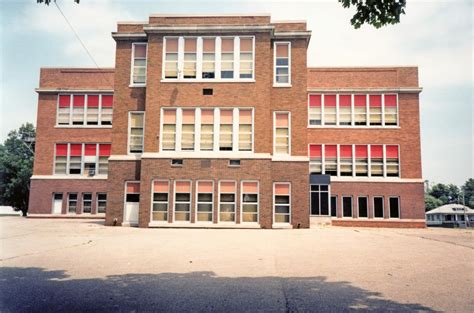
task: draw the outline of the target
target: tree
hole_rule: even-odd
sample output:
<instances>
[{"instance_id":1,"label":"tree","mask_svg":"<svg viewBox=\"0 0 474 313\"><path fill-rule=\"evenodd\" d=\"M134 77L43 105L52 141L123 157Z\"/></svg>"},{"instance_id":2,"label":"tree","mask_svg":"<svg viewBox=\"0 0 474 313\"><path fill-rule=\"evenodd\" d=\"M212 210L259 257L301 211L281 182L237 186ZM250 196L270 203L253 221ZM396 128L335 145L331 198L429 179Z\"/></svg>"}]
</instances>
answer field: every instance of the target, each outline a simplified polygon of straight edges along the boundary
<instances>
[{"instance_id":1,"label":"tree","mask_svg":"<svg viewBox=\"0 0 474 313\"><path fill-rule=\"evenodd\" d=\"M1 201L6 205L10 205L17 211L22 211L24 217L27 214L30 188L30 180L32 173L34 154L34 149L35 127L30 123L26 123L17 130L11 131L8 136L3 145L0 144L0 179Z\"/></svg>"},{"instance_id":2,"label":"tree","mask_svg":"<svg viewBox=\"0 0 474 313\"><path fill-rule=\"evenodd\" d=\"M337 0L342 4L344 8L349 8L352 6L356 6L356 12L350 21L354 28L358 29L364 24L368 24L373 26L376 28L392 24L396 24L400 22L400 15L405 14L406 0ZM48 6L52 1L56 2L56 0L37 0L37 3L44 3ZM81 0L74 0L78 4Z\"/></svg>"},{"instance_id":3,"label":"tree","mask_svg":"<svg viewBox=\"0 0 474 313\"><path fill-rule=\"evenodd\" d=\"M446 204L454 202L458 202L459 194L460 196L460 191L458 187L456 185L452 184L443 184L439 183L434 185L429 189L428 194L442 201L442 204Z\"/></svg>"},{"instance_id":4,"label":"tree","mask_svg":"<svg viewBox=\"0 0 474 313\"><path fill-rule=\"evenodd\" d=\"M474 180L473 178L469 178L461 188L464 194L464 200L465 204L471 208L474 208Z\"/></svg>"},{"instance_id":5,"label":"tree","mask_svg":"<svg viewBox=\"0 0 474 313\"><path fill-rule=\"evenodd\" d=\"M429 211L443 205L443 202L440 200L428 194L425 194L425 211Z\"/></svg>"}]
</instances>

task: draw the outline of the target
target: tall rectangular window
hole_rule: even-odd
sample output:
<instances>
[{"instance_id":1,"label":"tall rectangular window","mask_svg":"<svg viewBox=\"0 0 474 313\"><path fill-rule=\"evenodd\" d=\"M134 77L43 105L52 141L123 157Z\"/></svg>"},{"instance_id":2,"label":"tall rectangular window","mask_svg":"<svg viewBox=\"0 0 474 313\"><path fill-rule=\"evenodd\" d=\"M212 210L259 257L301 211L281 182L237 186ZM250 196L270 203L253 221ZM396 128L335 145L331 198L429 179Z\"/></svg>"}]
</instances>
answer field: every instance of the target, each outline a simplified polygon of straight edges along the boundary
<instances>
[{"instance_id":1,"label":"tall rectangular window","mask_svg":"<svg viewBox=\"0 0 474 313\"><path fill-rule=\"evenodd\" d=\"M370 117L370 126L375 125L377 126L382 125L382 96L380 95L369 95L369 99Z\"/></svg>"},{"instance_id":2,"label":"tall rectangular window","mask_svg":"<svg viewBox=\"0 0 474 313\"><path fill-rule=\"evenodd\" d=\"M371 176L383 176L383 146L381 145L371 145L370 148L371 173Z\"/></svg>"},{"instance_id":3,"label":"tall rectangular window","mask_svg":"<svg viewBox=\"0 0 474 313\"><path fill-rule=\"evenodd\" d=\"M129 153L143 153L144 131L144 112L130 112L129 123Z\"/></svg>"},{"instance_id":4,"label":"tall rectangular window","mask_svg":"<svg viewBox=\"0 0 474 313\"><path fill-rule=\"evenodd\" d=\"M354 120L355 118L354 124L358 126L367 125L367 96L365 95L354 95Z\"/></svg>"},{"instance_id":5,"label":"tall rectangular window","mask_svg":"<svg viewBox=\"0 0 474 313\"><path fill-rule=\"evenodd\" d=\"M352 217L352 197L350 196L343 196L342 199L342 203L343 217Z\"/></svg>"},{"instance_id":6,"label":"tall rectangular window","mask_svg":"<svg viewBox=\"0 0 474 313\"><path fill-rule=\"evenodd\" d=\"M185 79L195 79L197 74L197 39L195 38L184 38L184 67L183 74Z\"/></svg>"},{"instance_id":7,"label":"tall rectangular window","mask_svg":"<svg viewBox=\"0 0 474 313\"><path fill-rule=\"evenodd\" d=\"M203 47L202 52L203 50L202 65L202 78L205 79L214 79L215 77L215 53L216 39L214 38L203 38Z\"/></svg>"},{"instance_id":8,"label":"tall rectangular window","mask_svg":"<svg viewBox=\"0 0 474 313\"><path fill-rule=\"evenodd\" d=\"M291 85L291 44L288 42L274 42L274 51L275 55L274 64L274 85Z\"/></svg>"},{"instance_id":9,"label":"tall rectangular window","mask_svg":"<svg viewBox=\"0 0 474 313\"><path fill-rule=\"evenodd\" d=\"M234 38L222 38L221 41L221 78L226 79L230 79L234 78Z\"/></svg>"},{"instance_id":10,"label":"tall rectangular window","mask_svg":"<svg viewBox=\"0 0 474 313\"><path fill-rule=\"evenodd\" d=\"M92 213L92 193L83 193L82 196L82 212L85 213Z\"/></svg>"},{"instance_id":11,"label":"tall rectangular window","mask_svg":"<svg viewBox=\"0 0 474 313\"><path fill-rule=\"evenodd\" d=\"M77 208L78 194L76 193L69 193L68 196L68 213L76 213Z\"/></svg>"},{"instance_id":12,"label":"tall rectangular window","mask_svg":"<svg viewBox=\"0 0 474 313\"><path fill-rule=\"evenodd\" d=\"M343 176L352 176L353 172L352 171L352 145L341 145L340 148L340 175Z\"/></svg>"},{"instance_id":13,"label":"tall rectangular window","mask_svg":"<svg viewBox=\"0 0 474 313\"><path fill-rule=\"evenodd\" d=\"M329 208L330 204L329 195L329 189L328 185L311 185L310 187L311 201L310 205L311 209L311 215L318 215L329 216Z\"/></svg>"},{"instance_id":14,"label":"tall rectangular window","mask_svg":"<svg viewBox=\"0 0 474 313\"><path fill-rule=\"evenodd\" d=\"M314 174L322 174L322 146L320 145L310 145L309 150L310 148L310 172Z\"/></svg>"},{"instance_id":15,"label":"tall rectangular window","mask_svg":"<svg viewBox=\"0 0 474 313\"><path fill-rule=\"evenodd\" d=\"M275 127L274 132L274 154L290 154L290 120L288 112L275 112L275 119L274 123Z\"/></svg>"},{"instance_id":16,"label":"tall rectangular window","mask_svg":"<svg viewBox=\"0 0 474 313\"><path fill-rule=\"evenodd\" d=\"M83 174L84 176L88 176L90 177L95 176L96 172L97 160L97 145L95 144L85 144L84 159L84 170Z\"/></svg>"},{"instance_id":17,"label":"tall rectangular window","mask_svg":"<svg viewBox=\"0 0 474 313\"><path fill-rule=\"evenodd\" d=\"M201 132L200 149L203 151L212 151L214 147L214 109L201 109Z\"/></svg>"},{"instance_id":18,"label":"tall rectangular window","mask_svg":"<svg viewBox=\"0 0 474 313\"><path fill-rule=\"evenodd\" d=\"M102 95L101 98L101 125L112 125L113 104L113 96L111 95Z\"/></svg>"},{"instance_id":19,"label":"tall rectangular window","mask_svg":"<svg viewBox=\"0 0 474 313\"><path fill-rule=\"evenodd\" d=\"M335 125L337 124L337 120L336 99L336 95L324 95L324 125Z\"/></svg>"},{"instance_id":20,"label":"tall rectangular window","mask_svg":"<svg viewBox=\"0 0 474 313\"><path fill-rule=\"evenodd\" d=\"M248 109L240 109L239 112L239 151L252 151L252 110Z\"/></svg>"},{"instance_id":21,"label":"tall rectangular window","mask_svg":"<svg viewBox=\"0 0 474 313\"><path fill-rule=\"evenodd\" d=\"M88 95L87 98L87 107L86 124L89 125L98 125L99 123L99 95Z\"/></svg>"},{"instance_id":22,"label":"tall rectangular window","mask_svg":"<svg viewBox=\"0 0 474 313\"><path fill-rule=\"evenodd\" d=\"M101 175L107 175L108 173L108 160L111 154L111 144L99 144L99 159L98 174Z\"/></svg>"},{"instance_id":23,"label":"tall rectangular window","mask_svg":"<svg viewBox=\"0 0 474 313\"><path fill-rule=\"evenodd\" d=\"M165 38L165 53L164 78L172 78L177 79L178 77L178 38Z\"/></svg>"},{"instance_id":24,"label":"tall rectangular window","mask_svg":"<svg viewBox=\"0 0 474 313\"><path fill-rule=\"evenodd\" d=\"M241 201L241 214L242 214L241 218L242 222L258 222L258 217L259 195L259 186L258 182L254 182L244 181L241 186L241 195L242 193Z\"/></svg>"},{"instance_id":25,"label":"tall rectangular window","mask_svg":"<svg viewBox=\"0 0 474 313\"><path fill-rule=\"evenodd\" d=\"M133 51L132 56L133 60L132 69L132 79L131 84L146 84L146 76L147 54L147 43L133 43L132 46Z\"/></svg>"},{"instance_id":26,"label":"tall rectangular window","mask_svg":"<svg viewBox=\"0 0 474 313\"><path fill-rule=\"evenodd\" d=\"M73 125L83 125L84 123L84 114L85 96L83 95L74 95L73 98L72 122Z\"/></svg>"},{"instance_id":27,"label":"tall rectangular window","mask_svg":"<svg viewBox=\"0 0 474 313\"><path fill-rule=\"evenodd\" d=\"M253 76L253 38L250 38L240 37L240 78L252 78Z\"/></svg>"},{"instance_id":28,"label":"tall rectangular window","mask_svg":"<svg viewBox=\"0 0 474 313\"><path fill-rule=\"evenodd\" d=\"M67 164L68 148L68 144L56 144L55 149L55 162L54 173L58 175L63 174L65 175L67 170Z\"/></svg>"},{"instance_id":29,"label":"tall rectangular window","mask_svg":"<svg viewBox=\"0 0 474 313\"><path fill-rule=\"evenodd\" d=\"M398 114L397 99L397 95L384 95L384 107L385 113L384 111L385 126L396 126L398 123Z\"/></svg>"},{"instance_id":30,"label":"tall rectangular window","mask_svg":"<svg viewBox=\"0 0 474 313\"><path fill-rule=\"evenodd\" d=\"M322 100L321 101L322 96L318 94L319 95L310 95L309 98L309 124L312 125L321 125L322 123L322 112L321 108Z\"/></svg>"},{"instance_id":31,"label":"tall rectangular window","mask_svg":"<svg viewBox=\"0 0 474 313\"><path fill-rule=\"evenodd\" d=\"M390 197L389 200L389 204L390 218L400 218L400 205L399 203L400 201L399 197Z\"/></svg>"},{"instance_id":32,"label":"tall rectangular window","mask_svg":"<svg viewBox=\"0 0 474 313\"><path fill-rule=\"evenodd\" d=\"M97 193L97 212L100 213L105 213L106 211L107 198L107 194L105 193Z\"/></svg>"},{"instance_id":33,"label":"tall rectangular window","mask_svg":"<svg viewBox=\"0 0 474 313\"><path fill-rule=\"evenodd\" d=\"M274 183L274 199L273 203L274 217L274 223L290 223L291 219L291 183Z\"/></svg>"},{"instance_id":34,"label":"tall rectangular window","mask_svg":"<svg viewBox=\"0 0 474 313\"><path fill-rule=\"evenodd\" d=\"M181 149L185 151L194 151L195 128L195 109L182 109L182 126L181 137L182 135L181 142Z\"/></svg>"},{"instance_id":35,"label":"tall rectangular window","mask_svg":"<svg viewBox=\"0 0 474 313\"><path fill-rule=\"evenodd\" d=\"M197 200L196 198L197 203L196 208L197 212L196 221L199 222L213 222L213 206L214 196L213 198L214 190L214 186L212 181L198 181L197 184Z\"/></svg>"},{"instance_id":36,"label":"tall rectangular window","mask_svg":"<svg viewBox=\"0 0 474 313\"><path fill-rule=\"evenodd\" d=\"M169 195L169 181L159 180L161 181L153 181L153 192L152 215L152 221L168 221L168 217Z\"/></svg>"},{"instance_id":37,"label":"tall rectangular window","mask_svg":"<svg viewBox=\"0 0 474 313\"><path fill-rule=\"evenodd\" d=\"M167 109L163 111L163 119L162 142L162 150L167 151L174 151L176 148L176 109Z\"/></svg>"},{"instance_id":38,"label":"tall rectangular window","mask_svg":"<svg viewBox=\"0 0 474 313\"><path fill-rule=\"evenodd\" d=\"M174 212L174 221L190 221L191 209L191 181L175 181L175 194L174 201L175 199Z\"/></svg>"},{"instance_id":39,"label":"tall rectangular window","mask_svg":"<svg viewBox=\"0 0 474 313\"><path fill-rule=\"evenodd\" d=\"M71 144L70 147L69 169L69 174L81 174L82 166L82 144Z\"/></svg>"},{"instance_id":40,"label":"tall rectangular window","mask_svg":"<svg viewBox=\"0 0 474 313\"><path fill-rule=\"evenodd\" d=\"M384 198L378 196L373 198L374 204L374 209L373 207L374 213L374 218L383 218L384 216Z\"/></svg>"},{"instance_id":41,"label":"tall rectangular window","mask_svg":"<svg viewBox=\"0 0 474 313\"><path fill-rule=\"evenodd\" d=\"M325 154L324 158L325 164L325 173L326 175L337 176L337 146L335 145L325 145Z\"/></svg>"},{"instance_id":42,"label":"tall rectangular window","mask_svg":"<svg viewBox=\"0 0 474 313\"><path fill-rule=\"evenodd\" d=\"M358 197L358 217L365 218L369 217L368 216L368 197Z\"/></svg>"},{"instance_id":43,"label":"tall rectangular window","mask_svg":"<svg viewBox=\"0 0 474 313\"><path fill-rule=\"evenodd\" d=\"M59 95L58 100L58 125L69 125L70 123L71 103L71 96L69 95Z\"/></svg>"},{"instance_id":44,"label":"tall rectangular window","mask_svg":"<svg viewBox=\"0 0 474 313\"><path fill-rule=\"evenodd\" d=\"M232 181L219 181L219 221L224 222L235 222L236 204L236 182Z\"/></svg>"},{"instance_id":45,"label":"tall rectangular window","mask_svg":"<svg viewBox=\"0 0 474 313\"><path fill-rule=\"evenodd\" d=\"M390 177L398 177L399 175L399 155L398 146L396 145L387 145L386 148L386 169L387 173L386 175Z\"/></svg>"},{"instance_id":46,"label":"tall rectangular window","mask_svg":"<svg viewBox=\"0 0 474 313\"><path fill-rule=\"evenodd\" d=\"M232 151L233 143L233 109L220 109L220 118L219 151Z\"/></svg>"},{"instance_id":47,"label":"tall rectangular window","mask_svg":"<svg viewBox=\"0 0 474 313\"><path fill-rule=\"evenodd\" d=\"M339 95L339 125L351 125L352 123L352 96L350 95Z\"/></svg>"},{"instance_id":48,"label":"tall rectangular window","mask_svg":"<svg viewBox=\"0 0 474 313\"><path fill-rule=\"evenodd\" d=\"M355 163L356 171L356 176L368 176L368 149L367 145L356 145L355 148L355 159L356 165Z\"/></svg>"},{"instance_id":49,"label":"tall rectangular window","mask_svg":"<svg viewBox=\"0 0 474 313\"><path fill-rule=\"evenodd\" d=\"M338 200L337 202L338 197L333 195L332 197L331 195L331 217L337 217L337 212Z\"/></svg>"}]
</instances>

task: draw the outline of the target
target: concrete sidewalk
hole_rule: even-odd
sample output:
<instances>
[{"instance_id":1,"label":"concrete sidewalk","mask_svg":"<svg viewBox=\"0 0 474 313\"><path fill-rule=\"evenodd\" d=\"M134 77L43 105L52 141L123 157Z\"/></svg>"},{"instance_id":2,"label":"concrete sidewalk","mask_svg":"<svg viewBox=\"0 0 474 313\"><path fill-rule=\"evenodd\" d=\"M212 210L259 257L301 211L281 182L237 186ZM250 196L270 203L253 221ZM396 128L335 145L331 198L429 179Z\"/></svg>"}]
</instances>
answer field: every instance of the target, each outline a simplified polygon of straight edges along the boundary
<instances>
[{"instance_id":1,"label":"concrete sidewalk","mask_svg":"<svg viewBox=\"0 0 474 313\"><path fill-rule=\"evenodd\" d=\"M367 310L372 311L432 311L471 312L474 306L474 239L472 230L447 229L381 229L322 227L314 229L292 230L170 229L145 229L103 226L103 221L92 220L28 219L17 217L0 217L1 243L0 312L42 311L163 311L186 312L298 312Z\"/></svg>"}]
</instances>

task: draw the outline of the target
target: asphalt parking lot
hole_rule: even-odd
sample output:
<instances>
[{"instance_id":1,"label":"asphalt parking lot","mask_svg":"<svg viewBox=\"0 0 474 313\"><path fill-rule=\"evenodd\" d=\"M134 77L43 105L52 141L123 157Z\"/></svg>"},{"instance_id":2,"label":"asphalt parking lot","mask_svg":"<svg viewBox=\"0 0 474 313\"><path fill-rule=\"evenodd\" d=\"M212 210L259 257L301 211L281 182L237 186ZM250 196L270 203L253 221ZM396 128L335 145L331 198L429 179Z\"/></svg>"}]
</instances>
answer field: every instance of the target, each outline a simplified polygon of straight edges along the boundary
<instances>
[{"instance_id":1,"label":"asphalt parking lot","mask_svg":"<svg viewBox=\"0 0 474 313\"><path fill-rule=\"evenodd\" d=\"M296 312L387 311L400 312L425 311L472 312L474 307L474 234L472 230L448 229L380 229L325 227L297 230L178 229L145 229L103 226L101 221L85 220L27 219L19 217L0 217L1 249L0 312L79 312L107 311L216 312Z\"/></svg>"}]
</instances>

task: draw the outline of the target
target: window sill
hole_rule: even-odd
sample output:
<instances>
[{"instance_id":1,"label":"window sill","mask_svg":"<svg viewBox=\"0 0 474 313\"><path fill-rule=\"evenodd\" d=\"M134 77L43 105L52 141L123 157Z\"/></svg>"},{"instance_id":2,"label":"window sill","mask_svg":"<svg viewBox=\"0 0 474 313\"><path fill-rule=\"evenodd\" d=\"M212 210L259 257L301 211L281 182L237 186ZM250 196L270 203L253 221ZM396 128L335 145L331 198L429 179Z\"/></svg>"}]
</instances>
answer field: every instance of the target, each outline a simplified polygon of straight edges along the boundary
<instances>
[{"instance_id":1,"label":"window sill","mask_svg":"<svg viewBox=\"0 0 474 313\"><path fill-rule=\"evenodd\" d=\"M275 88L291 88L292 86L292 84L278 84L274 83L273 86Z\"/></svg>"},{"instance_id":2,"label":"window sill","mask_svg":"<svg viewBox=\"0 0 474 313\"><path fill-rule=\"evenodd\" d=\"M71 129L69 128L78 129L111 129L112 127L112 125L55 125L54 128Z\"/></svg>"},{"instance_id":3,"label":"window sill","mask_svg":"<svg viewBox=\"0 0 474 313\"><path fill-rule=\"evenodd\" d=\"M146 87L146 84L130 84L129 87L132 88L141 88Z\"/></svg>"},{"instance_id":4,"label":"window sill","mask_svg":"<svg viewBox=\"0 0 474 313\"><path fill-rule=\"evenodd\" d=\"M291 229L294 227L289 223L273 223L272 226L272 228L277 229Z\"/></svg>"},{"instance_id":5,"label":"window sill","mask_svg":"<svg viewBox=\"0 0 474 313\"><path fill-rule=\"evenodd\" d=\"M163 79L159 82L164 83L256 83L255 79Z\"/></svg>"},{"instance_id":6,"label":"window sill","mask_svg":"<svg viewBox=\"0 0 474 313\"><path fill-rule=\"evenodd\" d=\"M307 128L312 129L328 129L326 128L335 129L380 129L399 129L402 127L398 126L359 126L353 125L355 126L349 125L308 125Z\"/></svg>"}]
</instances>

